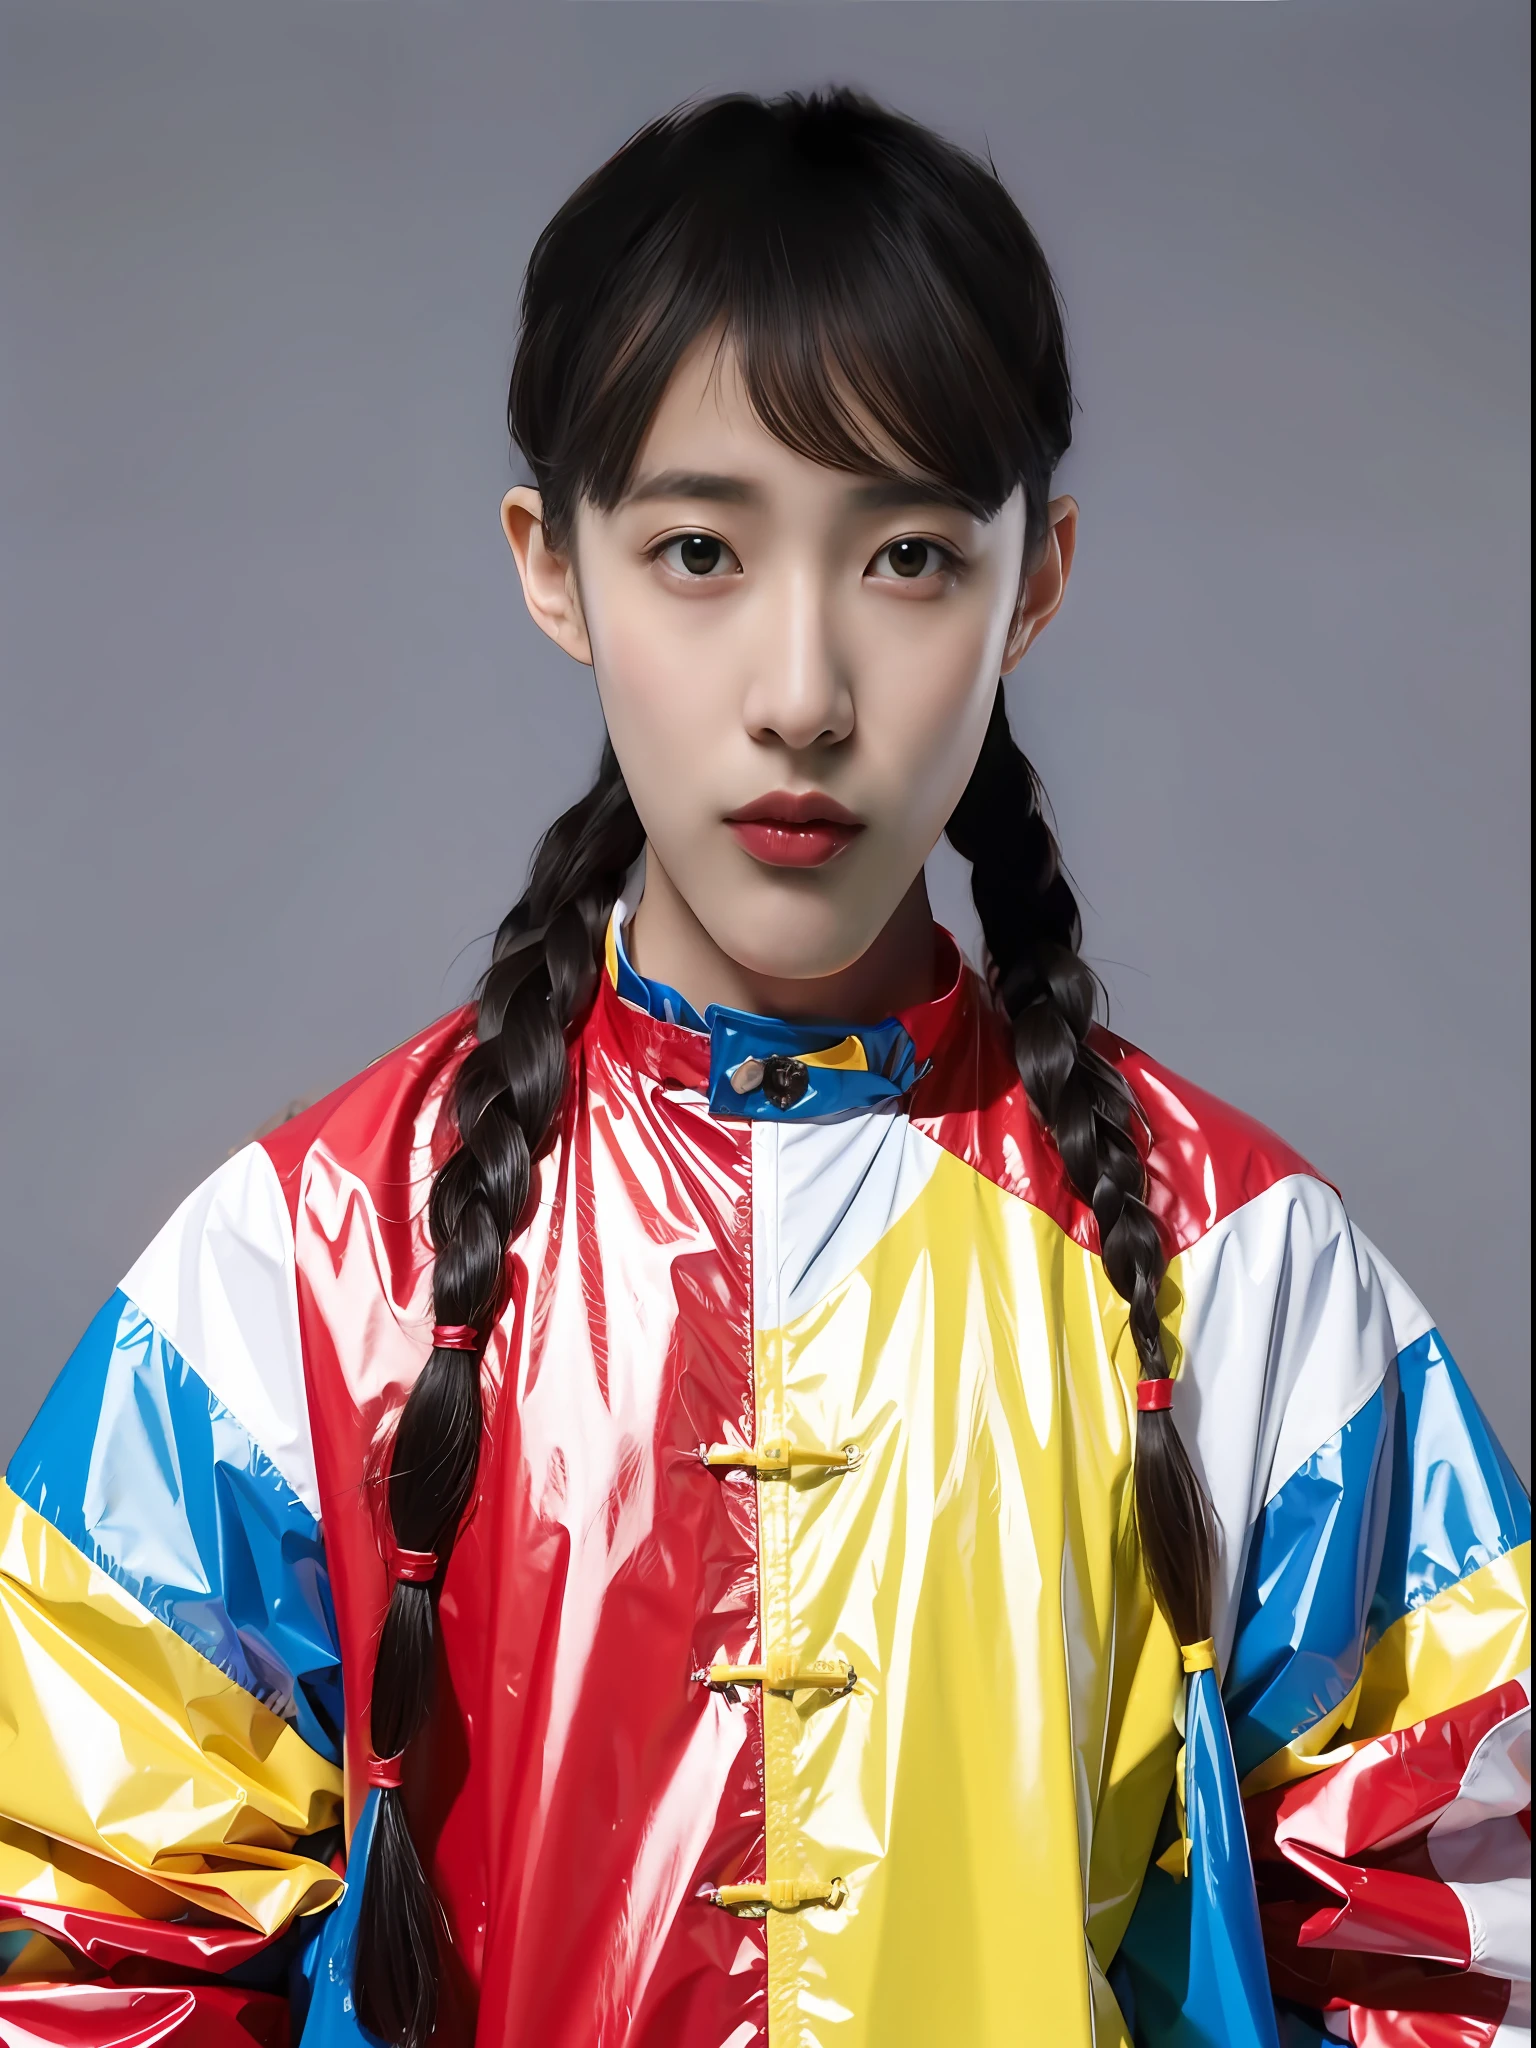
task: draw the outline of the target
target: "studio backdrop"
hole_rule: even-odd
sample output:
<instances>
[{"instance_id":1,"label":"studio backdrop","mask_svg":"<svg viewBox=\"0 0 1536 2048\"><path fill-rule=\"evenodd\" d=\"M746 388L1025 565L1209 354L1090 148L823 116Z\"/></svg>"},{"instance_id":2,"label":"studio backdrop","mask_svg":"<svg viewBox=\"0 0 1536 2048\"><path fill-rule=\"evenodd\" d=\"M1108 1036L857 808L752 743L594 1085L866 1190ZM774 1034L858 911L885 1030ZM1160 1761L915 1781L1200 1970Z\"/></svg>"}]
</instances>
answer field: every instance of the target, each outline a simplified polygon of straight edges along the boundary
<instances>
[{"instance_id":1,"label":"studio backdrop","mask_svg":"<svg viewBox=\"0 0 1536 2048\"><path fill-rule=\"evenodd\" d=\"M691 93L853 81L991 155L1038 231L1065 295L1081 414L1059 483L1083 508L1068 604L1009 684L1013 725L1046 778L1117 1029L1279 1130L1317 1165L1434 1312L1502 1436L1529 1477L1528 10L1513 0L1303 5L317 5L208 10L20 3L0 8L0 927L3 1180L0 1458L9 1453L82 1327L183 1193L251 1134L464 998L541 827L588 782L602 733L592 684L529 624L496 516L512 470L502 421L521 270L536 231L578 179L643 120ZM949 855L932 869L938 914L974 947L963 869Z\"/></svg>"}]
</instances>

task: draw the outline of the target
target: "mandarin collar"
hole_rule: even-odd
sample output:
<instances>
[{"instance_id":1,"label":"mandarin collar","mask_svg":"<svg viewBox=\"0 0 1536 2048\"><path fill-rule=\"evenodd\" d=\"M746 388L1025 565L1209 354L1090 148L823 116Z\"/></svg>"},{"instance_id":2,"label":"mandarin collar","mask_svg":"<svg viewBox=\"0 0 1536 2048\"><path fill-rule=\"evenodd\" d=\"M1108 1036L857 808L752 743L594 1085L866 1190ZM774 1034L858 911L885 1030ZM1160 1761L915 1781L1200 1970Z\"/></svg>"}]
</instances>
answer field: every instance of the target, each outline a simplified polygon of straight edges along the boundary
<instances>
[{"instance_id":1,"label":"mandarin collar","mask_svg":"<svg viewBox=\"0 0 1536 2048\"><path fill-rule=\"evenodd\" d=\"M612 966L599 974L593 1021L599 1035L640 1072L661 1083L705 1094L715 1115L748 1118L807 1118L861 1109L908 1094L972 1006L974 976L950 933L937 924L939 993L872 1026L832 1022L810 1026L711 1005L706 1032L649 1013L618 995ZM801 1083L803 1092L784 1108L768 1100L749 1063L745 1073L752 1086L739 1087L744 1063L786 1059L798 1065L801 1054L809 1055L807 1076L787 1075L790 1089ZM837 1057L830 1065L816 1059L820 1051ZM855 1042L863 1058L850 1052Z\"/></svg>"}]
</instances>

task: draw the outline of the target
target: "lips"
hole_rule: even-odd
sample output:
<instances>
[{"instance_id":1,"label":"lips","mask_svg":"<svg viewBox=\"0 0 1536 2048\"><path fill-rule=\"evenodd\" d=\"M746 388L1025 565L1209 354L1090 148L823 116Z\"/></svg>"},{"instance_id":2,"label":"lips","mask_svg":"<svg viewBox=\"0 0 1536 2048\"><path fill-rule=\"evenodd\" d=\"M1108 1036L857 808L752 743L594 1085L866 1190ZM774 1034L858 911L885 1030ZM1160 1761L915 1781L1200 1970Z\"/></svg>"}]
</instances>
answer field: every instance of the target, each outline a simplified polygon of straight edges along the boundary
<instances>
[{"instance_id":1,"label":"lips","mask_svg":"<svg viewBox=\"0 0 1536 2048\"><path fill-rule=\"evenodd\" d=\"M726 821L738 841L751 856L769 866L803 868L822 866L842 852L864 828L862 822L838 802L819 792L800 794L780 791L769 794L729 814Z\"/></svg>"}]
</instances>

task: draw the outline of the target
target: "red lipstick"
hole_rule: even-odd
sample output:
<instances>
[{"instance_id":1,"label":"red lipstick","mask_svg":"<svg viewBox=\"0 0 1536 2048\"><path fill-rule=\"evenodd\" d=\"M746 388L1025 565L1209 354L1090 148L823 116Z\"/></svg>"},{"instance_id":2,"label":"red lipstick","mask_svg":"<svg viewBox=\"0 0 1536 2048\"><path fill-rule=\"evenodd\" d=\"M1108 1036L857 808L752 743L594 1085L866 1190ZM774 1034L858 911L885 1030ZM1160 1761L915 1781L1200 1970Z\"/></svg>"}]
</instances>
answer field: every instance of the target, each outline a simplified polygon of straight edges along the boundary
<instances>
[{"instance_id":1,"label":"red lipstick","mask_svg":"<svg viewBox=\"0 0 1536 2048\"><path fill-rule=\"evenodd\" d=\"M729 814L726 820L739 842L752 857L770 866L801 868L818 867L833 859L864 829L862 822L844 807L819 791L799 795L775 791Z\"/></svg>"}]
</instances>

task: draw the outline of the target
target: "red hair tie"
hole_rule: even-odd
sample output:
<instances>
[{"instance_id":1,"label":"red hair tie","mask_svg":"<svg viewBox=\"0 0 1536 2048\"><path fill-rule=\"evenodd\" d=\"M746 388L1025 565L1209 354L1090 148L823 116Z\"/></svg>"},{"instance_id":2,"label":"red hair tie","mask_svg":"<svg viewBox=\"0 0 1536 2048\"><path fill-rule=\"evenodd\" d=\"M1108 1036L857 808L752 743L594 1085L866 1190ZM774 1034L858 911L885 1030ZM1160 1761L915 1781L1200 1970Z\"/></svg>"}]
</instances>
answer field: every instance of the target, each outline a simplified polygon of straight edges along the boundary
<instances>
[{"instance_id":1,"label":"red hair tie","mask_svg":"<svg viewBox=\"0 0 1536 2048\"><path fill-rule=\"evenodd\" d=\"M479 1342L479 1331L472 1326L435 1324L432 1331L433 1348L467 1351L477 1350Z\"/></svg>"},{"instance_id":2,"label":"red hair tie","mask_svg":"<svg viewBox=\"0 0 1536 2048\"><path fill-rule=\"evenodd\" d=\"M1136 1390L1136 1406L1139 1412L1151 1412L1164 1411L1171 1408L1173 1395L1173 1381L1168 1377L1139 1380Z\"/></svg>"},{"instance_id":3,"label":"red hair tie","mask_svg":"<svg viewBox=\"0 0 1536 2048\"><path fill-rule=\"evenodd\" d=\"M370 1753L367 1768L367 1782L369 1786L385 1789L400 1789L402 1781L403 1752L382 1759Z\"/></svg>"},{"instance_id":4,"label":"red hair tie","mask_svg":"<svg viewBox=\"0 0 1536 2048\"><path fill-rule=\"evenodd\" d=\"M390 1563L390 1575L392 1579L413 1583L428 1583L436 1576L439 1566L438 1553L397 1548L393 1551Z\"/></svg>"}]
</instances>

